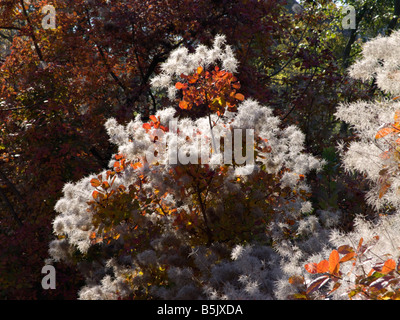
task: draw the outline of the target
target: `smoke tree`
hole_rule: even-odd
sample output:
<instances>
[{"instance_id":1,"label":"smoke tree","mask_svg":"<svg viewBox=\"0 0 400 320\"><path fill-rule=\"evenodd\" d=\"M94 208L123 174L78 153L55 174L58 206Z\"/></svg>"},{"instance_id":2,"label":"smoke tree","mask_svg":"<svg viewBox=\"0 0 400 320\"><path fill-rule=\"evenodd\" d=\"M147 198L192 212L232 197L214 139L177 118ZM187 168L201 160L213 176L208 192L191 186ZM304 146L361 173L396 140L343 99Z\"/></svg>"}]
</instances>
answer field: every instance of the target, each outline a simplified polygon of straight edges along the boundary
<instances>
[{"instance_id":1,"label":"smoke tree","mask_svg":"<svg viewBox=\"0 0 400 320\"><path fill-rule=\"evenodd\" d=\"M366 43L362 50L362 57L349 68L351 77L365 81L372 81L383 94L373 101L359 101L355 103L343 103L338 108L336 116L350 125L357 139L349 143L339 143L338 148L342 157L343 165L348 172L357 172L365 176L371 185L366 195L366 202L376 210L375 218L367 220L360 211L354 222L354 230L349 233L333 230L330 235L329 244L319 256L313 256L305 266L306 276L295 275L288 281L299 290L289 297L297 299L315 299L329 297L335 299L400 299L400 277L399 216L399 188L400 184L399 167L400 141L399 137L400 105L398 101L400 90L398 79L399 44L400 32L396 31L387 37L378 37Z\"/></svg>"},{"instance_id":2,"label":"smoke tree","mask_svg":"<svg viewBox=\"0 0 400 320\"><path fill-rule=\"evenodd\" d=\"M279 119L272 115L272 110L251 99L245 99L240 92L240 81L233 75L237 69L237 61L224 36L217 36L210 48L200 44L192 54L184 47L176 49L162 65L160 74L152 79L152 87L167 90L172 106L156 112L146 124L138 116L126 125L122 125L112 118L105 123L111 142L118 146L118 151L110 161L110 167L102 172L88 176L77 182L66 183L63 190L64 196L55 204L58 214L53 223L56 238L50 245L49 251L53 261L61 260L78 266L85 276L86 284L79 292L80 299L150 298L179 298L183 299L206 298L275 298L274 282L280 275L280 257L272 247L296 237L303 214L312 211L308 199L310 191L305 178L310 171L321 167L321 162L303 151L304 136L294 125L281 129Z\"/></svg>"},{"instance_id":3,"label":"smoke tree","mask_svg":"<svg viewBox=\"0 0 400 320\"><path fill-rule=\"evenodd\" d=\"M284 8L285 1L232 0L148 0L144 1L128 0L118 1L98 0L59 0L55 2L46 0L8 0L0 2L0 39L6 41L0 50L0 177L1 219L0 241L9 244L0 248L0 294L1 298L32 299L57 298L74 299L81 279L77 277L75 268L68 268L62 263L56 264L58 290L44 290L40 285L43 262L47 255L47 243L52 237L52 221L55 216L54 206L66 181L76 181L107 166L108 159L116 152L116 145L110 144L104 125L106 119L113 117L120 123L127 124L134 114L141 114L144 120L169 103L165 93L150 87L150 80L171 51L184 44L191 52L198 42L210 44L216 34L223 33L234 47L237 57L241 83L241 92L273 107L275 115L283 117L286 112L277 113L276 104L288 110L293 107L279 101L296 94L296 108L309 105L309 101L301 97L315 96L316 92L305 90L305 81L322 77L306 87L311 88L314 83L326 83L326 88L332 88L330 80L336 82L327 64L311 74L310 69L301 69L304 81L295 80L282 85L275 81L295 63L315 61L325 45L307 48L308 35L318 36L315 26L326 20L324 10L314 19L314 13L310 11L294 16ZM48 4L55 8L55 29L43 28L46 13L42 11ZM292 114L286 120L287 124L293 124L292 118L302 121L306 118ZM327 106L326 101L318 100L320 106ZM318 89L326 95L326 90L318 84ZM301 24L305 17L309 20L309 24ZM323 55L332 53L327 48ZM319 61L327 59L321 56Z\"/></svg>"}]
</instances>

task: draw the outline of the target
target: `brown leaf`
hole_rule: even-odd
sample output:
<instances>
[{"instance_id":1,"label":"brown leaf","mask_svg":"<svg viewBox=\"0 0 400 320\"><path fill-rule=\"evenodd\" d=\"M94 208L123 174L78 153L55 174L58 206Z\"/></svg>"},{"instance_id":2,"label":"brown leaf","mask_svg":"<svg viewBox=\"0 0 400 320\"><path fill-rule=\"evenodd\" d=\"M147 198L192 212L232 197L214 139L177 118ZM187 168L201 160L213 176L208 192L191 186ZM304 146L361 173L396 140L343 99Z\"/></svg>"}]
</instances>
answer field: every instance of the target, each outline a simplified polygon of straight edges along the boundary
<instances>
[{"instance_id":1,"label":"brown leaf","mask_svg":"<svg viewBox=\"0 0 400 320\"><path fill-rule=\"evenodd\" d=\"M341 254L347 254L353 252L354 252L354 250L351 246L347 245L343 245L338 248L338 252Z\"/></svg>"},{"instance_id":2,"label":"brown leaf","mask_svg":"<svg viewBox=\"0 0 400 320\"><path fill-rule=\"evenodd\" d=\"M327 276L321 276L313 281L308 287L306 291L307 294L310 294L314 292L323 286L329 279L329 277Z\"/></svg>"}]
</instances>

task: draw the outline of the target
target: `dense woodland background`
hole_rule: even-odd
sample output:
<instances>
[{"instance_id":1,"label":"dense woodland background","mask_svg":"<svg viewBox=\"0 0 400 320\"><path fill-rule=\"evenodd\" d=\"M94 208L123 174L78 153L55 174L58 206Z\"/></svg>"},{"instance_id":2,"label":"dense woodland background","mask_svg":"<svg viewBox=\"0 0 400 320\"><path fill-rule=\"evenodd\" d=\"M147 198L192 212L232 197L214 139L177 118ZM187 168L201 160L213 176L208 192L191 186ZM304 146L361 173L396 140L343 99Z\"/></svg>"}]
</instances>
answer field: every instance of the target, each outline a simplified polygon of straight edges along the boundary
<instances>
[{"instance_id":1,"label":"dense woodland background","mask_svg":"<svg viewBox=\"0 0 400 320\"><path fill-rule=\"evenodd\" d=\"M374 80L363 82L349 78L347 70L360 56L361 45L378 35L390 35L397 29L400 1L394 0L302 1L295 8L293 1L267 0L157 0L147 1L65 0L49 1L0 0L0 286L0 299L76 299L85 281L75 264L56 262L57 290L43 290L41 284L41 270L49 256L49 244L54 238L52 222L56 216L54 208L67 182L74 182L108 167L109 161L117 151L116 145L110 142L104 125L110 117L125 125L139 114L143 122L149 121L149 117L170 104L166 92L150 87L150 80L160 72L160 66L177 47L184 46L192 53L199 44L210 46L216 35L224 34L239 63L236 75L240 81L242 94L272 108L275 116L280 118L283 126L295 125L305 134L305 151L327 162L322 171L310 173L306 178L311 190L312 213L320 210L341 211L339 227L343 232L352 232L356 216L361 213L371 222L379 216L365 201L368 184L363 174L345 172L336 149L338 141L350 142L358 137L351 127L334 116L339 104L365 100L369 101L390 96L378 88ZM42 8L46 3L56 7L57 29L42 29ZM343 30L341 7L352 4L356 10L356 29ZM388 207L379 214L391 213L392 208Z\"/></svg>"}]
</instances>

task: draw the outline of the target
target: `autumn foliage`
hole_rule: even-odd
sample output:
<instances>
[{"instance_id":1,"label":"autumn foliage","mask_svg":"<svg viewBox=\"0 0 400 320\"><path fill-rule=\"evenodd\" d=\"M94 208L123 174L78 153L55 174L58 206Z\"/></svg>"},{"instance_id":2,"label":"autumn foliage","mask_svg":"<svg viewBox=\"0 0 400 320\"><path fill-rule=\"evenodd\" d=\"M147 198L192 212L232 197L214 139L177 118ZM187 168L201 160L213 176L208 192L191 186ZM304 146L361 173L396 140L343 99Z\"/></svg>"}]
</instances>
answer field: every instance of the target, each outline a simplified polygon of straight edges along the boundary
<instances>
[{"instance_id":1,"label":"autumn foliage","mask_svg":"<svg viewBox=\"0 0 400 320\"><path fill-rule=\"evenodd\" d=\"M373 264L369 270L363 267L369 261L368 252L374 245L379 240L379 236L375 236L369 243L363 243L363 238L361 238L356 249L347 245L343 245L330 253L329 260L323 260L317 263L309 263L304 266L307 272L311 274L318 274L319 276L309 283L306 283L304 278L300 276L290 277L289 282L293 285L300 285L300 292L293 295L288 298L297 299L313 299L316 291L323 290L324 292L319 298L327 297L340 288L343 282L350 282L350 286L346 290L344 294L350 299L355 299L359 298L377 300L400 300L400 289L399 285L400 281L400 267L399 262L390 258L378 263ZM351 267L345 273L340 270L342 264L351 262ZM357 274L355 270L362 268L363 273ZM330 285L331 290L325 289Z\"/></svg>"},{"instance_id":2,"label":"autumn foliage","mask_svg":"<svg viewBox=\"0 0 400 320\"><path fill-rule=\"evenodd\" d=\"M398 299L399 263L396 244L398 189L400 114L396 68L389 65L397 51L398 34L393 33L390 44L383 37L366 44L363 54L370 57L354 64L348 76L344 66L358 56L359 42L353 55L347 50L352 38L340 28L340 10L334 0L305 1L293 8L292 1L224 0L75 1L9 0L0 2L0 241L4 244L0 249L0 299L317 299L345 297L352 299ZM41 268L46 264L53 264L57 271L57 290L43 290ZM43 6L55 6L56 28L43 28ZM385 104L383 113L375 106ZM357 103L360 98L374 103Z\"/></svg>"}]
</instances>

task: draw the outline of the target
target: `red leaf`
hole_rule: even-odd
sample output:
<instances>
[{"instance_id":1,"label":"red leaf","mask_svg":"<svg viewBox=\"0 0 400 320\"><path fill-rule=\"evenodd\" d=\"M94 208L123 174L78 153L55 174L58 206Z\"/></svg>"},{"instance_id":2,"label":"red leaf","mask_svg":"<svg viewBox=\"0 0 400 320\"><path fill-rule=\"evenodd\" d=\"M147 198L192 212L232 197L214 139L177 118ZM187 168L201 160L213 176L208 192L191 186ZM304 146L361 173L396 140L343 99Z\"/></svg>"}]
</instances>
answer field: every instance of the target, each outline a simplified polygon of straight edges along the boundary
<instances>
[{"instance_id":1,"label":"red leaf","mask_svg":"<svg viewBox=\"0 0 400 320\"><path fill-rule=\"evenodd\" d=\"M151 120L156 123L157 122L159 122L157 118L153 115L151 115L149 116L150 120Z\"/></svg>"},{"instance_id":2,"label":"red leaf","mask_svg":"<svg viewBox=\"0 0 400 320\"><path fill-rule=\"evenodd\" d=\"M92 195L94 199L97 199L99 195L99 192L95 190L96 191L93 191Z\"/></svg>"},{"instance_id":3,"label":"red leaf","mask_svg":"<svg viewBox=\"0 0 400 320\"><path fill-rule=\"evenodd\" d=\"M340 260L338 251L337 250L333 250L330 255L329 260L329 272L332 274L337 274L339 270L339 260Z\"/></svg>"},{"instance_id":4,"label":"red leaf","mask_svg":"<svg viewBox=\"0 0 400 320\"><path fill-rule=\"evenodd\" d=\"M329 277L327 276L321 276L313 281L308 287L306 291L307 294L310 294L322 287L329 279Z\"/></svg>"},{"instance_id":5,"label":"red leaf","mask_svg":"<svg viewBox=\"0 0 400 320\"><path fill-rule=\"evenodd\" d=\"M396 262L392 259L388 259L384 264L382 268L382 269L381 273L386 274L387 274L395 270L396 266Z\"/></svg>"}]
</instances>

